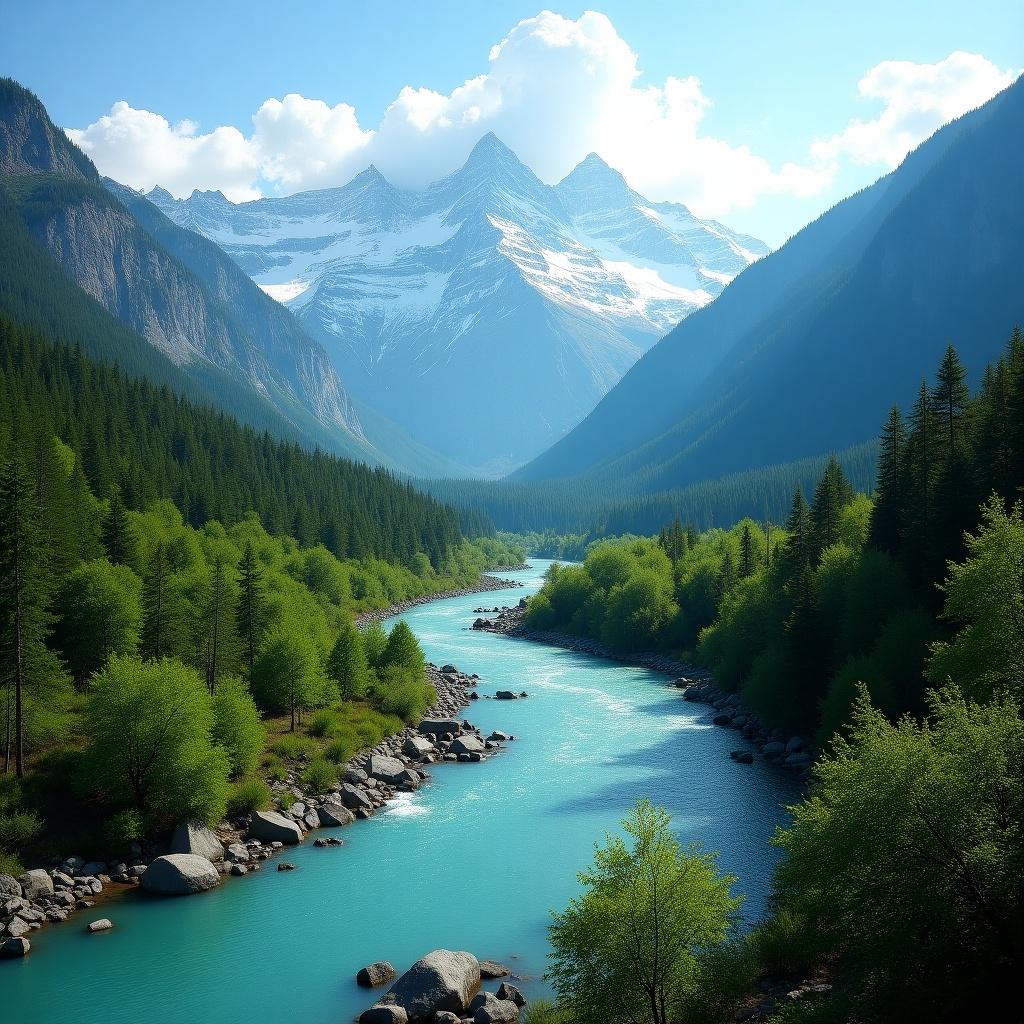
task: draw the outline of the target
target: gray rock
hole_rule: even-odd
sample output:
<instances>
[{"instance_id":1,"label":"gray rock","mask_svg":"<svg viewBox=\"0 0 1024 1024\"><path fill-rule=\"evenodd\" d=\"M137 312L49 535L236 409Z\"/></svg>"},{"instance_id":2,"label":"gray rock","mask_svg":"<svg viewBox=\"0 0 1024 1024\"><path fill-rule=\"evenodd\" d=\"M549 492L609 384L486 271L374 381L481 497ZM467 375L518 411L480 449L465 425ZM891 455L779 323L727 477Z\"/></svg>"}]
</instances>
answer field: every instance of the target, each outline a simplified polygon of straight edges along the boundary
<instances>
[{"instance_id":1,"label":"gray rock","mask_svg":"<svg viewBox=\"0 0 1024 1024\"><path fill-rule=\"evenodd\" d=\"M505 977L511 974L510 970L503 965L493 960L480 960L480 970L482 978L491 980Z\"/></svg>"},{"instance_id":2,"label":"gray rock","mask_svg":"<svg viewBox=\"0 0 1024 1024\"><path fill-rule=\"evenodd\" d=\"M73 878L61 871L54 871L51 875L54 883L55 889L60 888L71 888L75 885Z\"/></svg>"},{"instance_id":3,"label":"gray rock","mask_svg":"<svg viewBox=\"0 0 1024 1024\"><path fill-rule=\"evenodd\" d=\"M449 1011L441 1011L436 1013L433 1019L433 1024L460 1024L461 1018L456 1014Z\"/></svg>"},{"instance_id":4,"label":"gray rock","mask_svg":"<svg viewBox=\"0 0 1024 1024\"><path fill-rule=\"evenodd\" d=\"M785 748L786 753L789 754L805 751L806 747L804 740L798 736L793 736L787 741Z\"/></svg>"},{"instance_id":5,"label":"gray rock","mask_svg":"<svg viewBox=\"0 0 1024 1024\"><path fill-rule=\"evenodd\" d=\"M29 941L22 937L10 936L0 944L0 958L12 959L26 956L31 951L31 945Z\"/></svg>"},{"instance_id":6,"label":"gray rock","mask_svg":"<svg viewBox=\"0 0 1024 1024\"><path fill-rule=\"evenodd\" d=\"M16 916L7 923L7 930L9 935L16 938L26 935L32 930L29 922L25 920L20 916Z\"/></svg>"},{"instance_id":7,"label":"gray rock","mask_svg":"<svg viewBox=\"0 0 1024 1024\"><path fill-rule=\"evenodd\" d=\"M113 924L108 918L101 918L89 923L88 930L91 933L96 933L113 929Z\"/></svg>"},{"instance_id":8,"label":"gray rock","mask_svg":"<svg viewBox=\"0 0 1024 1024\"><path fill-rule=\"evenodd\" d=\"M53 880L44 869L34 869L24 873L18 878L24 898L33 901L37 900L42 897L52 895L54 891Z\"/></svg>"},{"instance_id":9,"label":"gray rock","mask_svg":"<svg viewBox=\"0 0 1024 1024\"><path fill-rule=\"evenodd\" d=\"M454 719L439 719L425 719L421 721L418 727L418 731L423 734L441 736L447 733L454 734L458 733L461 729L461 725L459 721Z\"/></svg>"},{"instance_id":10,"label":"gray rock","mask_svg":"<svg viewBox=\"0 0 1024 1024\"><path fill-rule=\"evenodd\" d=\"M777 740L773 740L763 745L760 752L765 756L775 756L785 754L785 744Z\"/></svg>"},{"instance_id":11,"label":"gray rock","mask_svg":"<svg viewBox=\"0 0 1024 1024\"><path fill-rule=\"evenodd\" d=\"M293 845L302 842L302 833L298 825L277 811L256 811L252 814L248 832L249 837L266 842L279 841L286 844Z\"/></svg>"},{"instance_id":12,"label":"gray rock","mask_svg":"<svg viewBox=\"0 0 1024 1024\"><path fill-rule=\"evenodd\" d=\"M479 990L481 980L479 962L471 953L460 951L436 950L419 959L395 984L380 1002L403 1007L411 1021L429 1021L437 1011L447 1010L461 1015L466 1012L470 1003Z\"/></svg>"},{"instance_id":13,"label":"gray rock","mask_svg":"<svg viewBox=\"0 0 1024 1024\"><path fill-rule=\"evenodd\" d=\"M192 854L204 857L214 863L224 861L224 847L214 832L201 822L193 821L184 821L177 826L172 837L169 848L170 853Z\"/></svg>"},{"instance_id":14,"label":"gray rock","mask_svg":"<svg viewBox=\"0 0 1024 1024\"><path fill-rule=\"evenodd\" d=\"M0 899L5 899L8 897L22 898L22 887L19 881L13 876L9 874L0 874Z\"/></svg>"},{"instance_id":15,"label":"gray rock","mask_svg":"<svg viewBox=\"0 0 1024 1024\"><path fill-rule=\"evenodd\" d=\"M326 803L317 809L319 824L324 827L336 827L351 824L354 820L354 816L351 810L338 803Z\"/></svg>"},{"instance_id":16,"label":"gray rock","mask_svg":"<svg viewBox=\"0 0 1024 1024\"><path fill-rule=\"evenodd\" d=\"M421 758L433 754L436 750L433 743L421 736L409 736L405 741L402 748L403 752L411 758Z\"/></svg>"},{"instance_id":17,"label":"gray rock","mask_svg":"<svg viewBox=\"0 0 1024 1024\"><path fill-rule=\"evenodd\" d=\"M379 780L392 785L398 784L398 779L406 769L405 764L396 758L384 755L373 754L370 758L368 771L370 775Z\"/></svg>"},{"instance_id":18,"label":"gray rock","mask_svg":"<svg viewBox=\"0 0 1024 1024\"><path fill-rule=\"evenodd\" d=\"M499 999L490 992L481 993L474 999L471 1008L474 1024L515 1024L519 1018L519 1007L512 1001Z\"/></svg>"},{"instance_id":19,"label":"gray rock","mask_svg":"<svg viewBox=\"0 0 1024 1024\"><path fill-rule=\"evenodd\" d=\"M230 869L230 873L232 876L239 877L243 876L248 873L248 868L246 864L240 863L232 863Z\"/></svg>"},{"instance_id":20,"label":"gray rock","mask_svg":"<svg viewBox=\"0 0 1024 1024\"><path fill-rule=\"evenodd\" d=\"M308 829L320 828L320 821L319 816L316 810L308 810L302 819L302 823Z\"/></svg>"},{"instance_id":21,"label":"gray rock","mask_svg":"<svg viewBox=\"0 0 1024 1024\"><path fill-rule=\"evenodd\" d=\"M226 856L228 861L239 863L245 863L249 861L250 857L250 853L248 848L244 844L235 842L229 845Z\"/></svg>"},{"instance_id":22,"label":"gray rock","mask_svg":"<svg viewBox=\"0 0 1024 1024\"><path fill-rule=\"evenodd\" d=\"M515 692L507 690L498 690L495 694L495 699L502 700L513 700L518 699L518 695Z\"/></svg>"},{"instance_id":23,"label":"gray rock","mask_svg":"<svg viewBox=\"0 0 1024 1024\"><path fill-rule=\"evenodd\" d=\"M398 1005L390 1004L376 1004L363 1012L358 1019L359 1024L408 1024L409 1018L404 1008Z\"/></svg>"},{"instance_id":24,"label":"gray rock","mask_svg":"<svg viewBox=\"0 0 1024 1024\"><path fill-rule=\"evenodd\" d=\"M345 807L355 811L361 810L372 810L373 803L364 791L353 784L347 783L342 785L340 792L340 798Z\"/></svg>"},{"instance_id":25,"label":"gray rock","mask_svg":"<svg viewBox=\"0 0 1024 1024\"><path fill-rule=\"evenodd\" d=\"M513 1002L517 1006L521 1008L526 1005L526 999L522 992L514 985L507 982L503 982L496 992L498 1000L505 1000Z\"/></svg>"},{"instance_id":26,"label":"gray rock","mask_svg":"<svg viewBox=\"0 0 1024 1024\"><path fill-rule=\"evenodd\" d=\"M396 977L396 972L393 966L387 961L379 961L360 969L356 977L357 983L363 987L374 988L387 984Z\"/></svg>"},{"instance_id":27,"label":"gray rock","mask_svg":"<svg viewBox=\"0 0 1024 1024\"><path fill-rule=\"evenodd\" d=\"M786 767L796 768L805 766L810 764L810 756L803 751L791 753L786 757L784 763Z\"/></svg>"},{"instance_id":28,"label":"gray rock","mask_svg":"<svg viewBox=\"0 0 1024 1024\"><path fill-rule=\"evenodd\" d=\"M90 876L94 876L106 871L106 862L90 862L85 864L74 872L76 877Z\"/></svg>"},{"instance_id":29,"label":"gray rock","mask_svg":"<svg viewBox=\"0 0 1024 1024\"><path fill-rule=\"evenodd\" d=\"M456 738L452 743L449 749L451 753L462 754L482 753L485 749L484 742L475 735L470 734Z\"/></svg>"},{"instance_id":30,"label":"gray rock","mask_svg":"<svg viewBox=\"0 0 1024 1024\"><path fill-rule=\"evenodd\" d=\"M193 854L170 854L156 858L149 866L142 878L141 884L144 889L152 894L173 896L197 893L216 887L219 883L220 876L217 870L207 858Z\"/></svg>"}]
</instances>

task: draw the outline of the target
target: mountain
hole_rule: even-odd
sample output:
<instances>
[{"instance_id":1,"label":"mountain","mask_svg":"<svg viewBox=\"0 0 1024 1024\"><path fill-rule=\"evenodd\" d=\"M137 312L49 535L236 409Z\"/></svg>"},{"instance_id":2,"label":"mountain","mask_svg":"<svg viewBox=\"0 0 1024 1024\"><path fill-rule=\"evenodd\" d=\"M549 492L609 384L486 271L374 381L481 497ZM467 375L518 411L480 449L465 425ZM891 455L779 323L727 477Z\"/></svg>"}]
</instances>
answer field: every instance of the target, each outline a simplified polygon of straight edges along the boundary
<instances>
[{"instance_id":1,"label":"mountain","mask_svg":"<svg viewBox=\"0 0 1024 1024\"><path fill-rule=\"evenodd\" d=\"M1020 266L1024 221L1024 83L1020 80L988 103L940 130L877 183L839 204L732 282L713 303L692 315L649 351L576 429L516 475L523 480L538 480L584 475L651 492L852 446L876 435L893 400L909 405L923 366L936 366L945 347L953 342L975 378L999 354L1014 324L1024 321Z\"/></svg>"},{"instance_id":2,"label":"mountain","mask_svg":"<svg viewBox=\"0 0 1024 1024\"><path fill-rule=\"evenodd\" d=\"M400 191L372 166L342 187L232 205L220 192L197 192L181 201L156 188L147 197L178 224L211 238L270 295L287 304L310 334L322 343L356 399L402 425L416 440L453 458L492 473L513 467L544 449L580 420L650 345L687 315L713 299L734 276L767 251L763 243L694 217L683 205L649 203L594 154L555 187L546 185L491 133L479 141L460 170L416 193Z\"/></svg>"},{"instance_id":3,"label":"mountain","mask_svg":"<svg viewBox=\"0 0 1024 1024\"><path fill-rule=\"evenodd\" d=\"M52 326L61 296L77 309L84 304L66 285L72 283L156 351L148 361L136 345L126 345L139 370L172 379L158 354L199 384L200 394L254 423L338 452L379 462L340 379L321 346L307 336L293 316L265 295L209 240L176 226L148 201L111 181L104 185L92 163L53 125L38 98L10 79L0 81L0 183L5 251L22 253L19 264L9 263L7 273L20 276L18 289L8 286L5 310L39 326ZM25 259L38 265L35 280L24 273ZM104 350L96 353L121 358L119 351ZM100 323L92 310L85 319Z\"/></svg>"}]
</instances>

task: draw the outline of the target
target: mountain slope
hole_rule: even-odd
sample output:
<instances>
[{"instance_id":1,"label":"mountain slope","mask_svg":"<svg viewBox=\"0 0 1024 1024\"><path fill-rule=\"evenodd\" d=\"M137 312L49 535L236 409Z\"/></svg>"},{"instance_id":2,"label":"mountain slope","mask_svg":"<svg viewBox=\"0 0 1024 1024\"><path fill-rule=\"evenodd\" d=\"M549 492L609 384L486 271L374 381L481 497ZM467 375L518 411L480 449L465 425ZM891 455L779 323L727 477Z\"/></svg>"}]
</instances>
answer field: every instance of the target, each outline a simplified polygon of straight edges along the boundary
<instances>
[{"instance_id":1,"label":"mountain slope","mask_svg":"<svg viewBox=\"0 0 1024 1024\"><path fill-rule=\"evenodd\" d=\"M372 167L343 187L235 205L218 193L198 193L178 202L158 188L148 195L171 219L216 241L265 291L289 305L309 332L323 344L356 398L404 426L418 440L458 460L492 472L512 467L540 451L577 422L659 336L720 292L726 282L767 249L760 243L698 219L681 206L649 203L594 155L556 187L547 186L492 134L478 142L463 167L419 193L400 192Z\"/></svg>"},{"instance_id":2,"label":"mountain slope","mask_svg":"<svg viewBox=\"0 0 1024 1024\"><path fill-rule=\"evenodd\" d=\"M220 404L241 415L268 406L256 419L265 423L290 424L290 434L339 452L381 461L366 440L345 389L322 349L304 334L292 316L264 296L238 268L205 239L176 227L148 203L116 185L105 191L93 164L52 124L38 100L15 82L0 80L0 186L5 194L4 214L7 246L26 248L25 233L64 274L104 308L220 399ZM34 301L40 309L49 301L41 295Z\"/></svg>"},{"instance_id":3,"label":"mountain slope","mask_svg":"<svg viewBox=\"0 0 1024 1024\"><path fill-rule=\"evenodd\" d=\"M1024 83L1019 81L980 109L947 126L911 154L897 170L834 208L733 282L715 302L686 319L640 361L573 432L516 475L525 480L589 474L656 490L845 447L875 435L891 400L910 401L921 366L935 365L947 343L954 342L974 374L999 352L1014 323L1024 319L1024 290L1020 288L1019 249L1024 232Z\"/></svg>"}]
</instances>

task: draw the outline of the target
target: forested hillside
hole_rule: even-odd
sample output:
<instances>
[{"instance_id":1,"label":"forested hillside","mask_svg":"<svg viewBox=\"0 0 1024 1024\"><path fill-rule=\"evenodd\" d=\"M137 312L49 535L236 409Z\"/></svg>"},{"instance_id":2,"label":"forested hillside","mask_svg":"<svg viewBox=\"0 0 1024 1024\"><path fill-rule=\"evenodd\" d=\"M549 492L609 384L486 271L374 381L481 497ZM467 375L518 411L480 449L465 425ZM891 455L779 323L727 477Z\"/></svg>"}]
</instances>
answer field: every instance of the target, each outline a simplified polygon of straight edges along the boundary
<instances>
[{"instance_id":1,"label":"forested hillside","mask_svg":"<svg viewBox=\"0 0 1024 1024\"><path fill-rule=\"evenodd\" d=\"M0 317L0 611L3 706L0 793L0 863L11 865L29 848L39 855L63 840L104 851L161 832L184 814L217 821L228 802L251 809L270 799L259 776L283 771L281 758L314 757L317 786L337 780L338 764L425 710L431 699L414 637L358 636L351 617L361 611L474 583L485 568L515 560L515 554L495 539L465 540L457 512L381 471L256 433L227 416L54 341ZM132 743L145 743L173 724L173 735L141 781L132 768ZM316 737L284 738L312 708L321 710ZM475 534L494 533L490 523L469 514ZM75 808L60 807L70 790L82 795Z\"/></svg>"},{"instance_id":2,"label":"forested hillside","mask_svg":"<svg viewBox=\"0 0 1024 1024\"><path fill-rule=\"evenodd\" d=\"M812 492L796 489L784 527L746 519L729 529L701 533L675 522L655 540L629 539L592 547L583 566L559 568L530 606L530 623L600 637L617 651L660 649L688 653L712 669L720 685L738 692L767 722L816 735L822 744L847 721L858 683L866 683L874 703L893 718L906 711L923 714L926 687L952 678L972 696L987 699L999 686L1018 679L1022 643L1015 615L1024 600L1017 567L1024 544L1024 514L1016 503L1024 477L1024 336L1016 330L1002 359L986 370L980 391L971 399L965 369L953 348L947 350L931 387L925 381L907 418L894 406L882 432L875 499L857 493L837 461L830 462Z\"/></svg>"}]
</instances>

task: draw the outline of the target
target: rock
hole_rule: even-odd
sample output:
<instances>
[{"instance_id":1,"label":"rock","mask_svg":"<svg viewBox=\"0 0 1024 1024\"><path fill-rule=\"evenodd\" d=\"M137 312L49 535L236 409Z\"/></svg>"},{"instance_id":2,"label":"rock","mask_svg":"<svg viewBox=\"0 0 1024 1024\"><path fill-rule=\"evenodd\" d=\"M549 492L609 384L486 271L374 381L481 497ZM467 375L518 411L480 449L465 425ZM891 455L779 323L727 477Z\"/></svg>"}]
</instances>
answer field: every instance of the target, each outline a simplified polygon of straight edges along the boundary
<instances>
[{"instance_id":1,"label":"rock","mask_svg":"<svg viewBox=\"0 0 1024 1024\"><path fill-rule=\"evenodd\" d=\"M397 785L399 777L406 770L406 766L397 758L385 755L373 754L370 758L368 769L370 776L391 785Z\"/></svg>"},{"instance_id":2,"label":"rock","mask_svg":"<svg viewBox=\"0 0 1024 1024\"><path fill-rule=\"evenodd\" d=\"M437 1011L447 1010L462 1015L479 989L481 979L479 962L472 954L462 951L435 950L416 962L394 985L380 1002L403 1007L411 1021L429 1021Z\"/></svg>"},{"instance_id":3,"label":"rock","mask_svg":"<svg viewBox=\"0 0 1024 1024\"><path fill-rule=\"evenodd\" d=\"M85 877L98 875L106 871L106 862L88 862L76 870L74 873L76 877Z\"/></svg>"},{"instance_id":4,"label":"rock","mask_svg":"<svg viewBox=\"0 0 1024 1024\"><path fill-rule=\"evenodd\" d=\"M340 798L345 807L357 812L360 810L372 810L373 805L372 802L364 791L351 783L346 783L342 785L340 792Z\"/></svg>"},{"instance_id":5,"label":"rock","mask_svg":"<svg viewBox=\"0 0 1024 1024\"><path fill-rule=\"evenodd\" d=\"M10 959L24 957L31 951L31 943L25 938L18 936L11 936L4 940L0 946L0 957Z\"/></svg>"},{"instance_id":6,"label":"rock","mask_svg":"<svg viewBox=\"0 0 1024 1024\"><path fill-rule=\"evenodd\" d=\"M296 869L296 865L290 862L283 861L278 863L277 868L278 872L285 871L292 871Z\"/></svg>"},{"instance_id":7,"label":"rock","mask_svg":"<svg viewBox=\"0 0 1024 1024\"><path fill-rule=\"evenodd\" d=\"M502 700L513 700L518 699L518 695L515 692L507 690L498 690L495 694L495 699Z\"/></svg>"},{"instance_id":8,"label":"rock","mask_svg":"<svg viewBox=\"0 0 1024 1024\"><path fill-rule=\"evenodd\" d=\"M185 895L206 891L219 885L220 877L218 871L208 859L194 854L179 854L166 855L156 858L149 866L142 878L142 886L146 891L159 895Z\"/></svg>"},{"instance_id":9,"label":"rock","mask_svg":"<svg viewBox=\"0 0 1024 1024\"><path fill-rule=\"evenodd\" d=\"M246 864L240 863L232 863L230 869L230 874L236 877L245 876L248 872L248 868Z\"/></svg>"},{"instance_id":10,"label":"rock","mask_svg":"<svg viewBox=\"0 0 1024 1024\"><path fill-rule=\"evenodd\" d=\"M421 734L442 736L446 733L457 734L461 729L461 725L457 720L451 719L424 719L419 723L418 730Z\"/></svg>"},{"instance_id":11,"label":"rock","mask_svg":"<svg viewBox=\"0 0 1024 1024\"><path fill-rule=\"evenodd\" d=\"M266 842L278 841L290 845L302 842L302 832L298 825L277 811L256 811L252 814L248 832L249 837Z\"/></svg>"},{"instance_id":12,"label":"rock","mask_svg":"<svg viewBox=\"0 0 1024 1024\"><path fill-rule=\"evenodd\" d=\"M22 898L22 887L19 881L13 876L9 874L0 874L0 900L10 897Z\"/></svg>"},{"instance_id":13,"label":"rock","mask_svg":"<svg viewBox=\"0 0 1024 1024\"><path fill-rule=\"evenodd\" d=\"M458 670L453 664L447 664L442 667L440 671L445 674L457 674Z\"/></svg>"},{"instance_id":14,"label":"rock","mask_svg":"<svg viewBox=\"0 0 1024 1024\"><path fill-rule=\"evenodd\" d=\"M712 720L714 725L719 726L728 726L732 724L733 719L731 714L722 712L715 715Z\"/></svg>"},{"instance_id":15,"label":"rock","mask_svg":"<svg viewBox=\"0 0 1024 1024\"><path fill-rule=\"evenodd\" d=\"M358 1019L359 1024L408 1024L409 1018L404 1008L398 1005L390 1004L376 1004L363 1012Z\"/></svg>"},{"instance_id":16,"label":"rock","mask_svg":"<svg viewBox=\"0 0 1024 1024\"><path fill-rule=\"evenodd\" d=\"M241 843L231 843L227 849L227 860L236 863L247 863L250 859L250 853L248 847Z\"/></svg>"},{"instance_id":17,"label":"rock","mask_svg":"<svg viewBox=\"0 0 1024 1024\"><path fill-rule=\"evenodd\" d=\"M204 857L214 863L224 861L224 847L214 832L201 822L193 821L183 821L176 827L170 843L169 852L173 854L191 854Z\"/></svg>"},{"instance_id":18,"label":"rock","mask_svg":"<svg viewBox=\"0 0 1024 1024\"><path fill-rule=\"evenodd\" d=\"M461 1018L456 1014L449 1011L438 1011L433 1018L433 1024L460 1024Z\"/></svg>"},{"instance_id":19,"label":"rock","mask_svg":"<svg viewBox=\"0 0 1024 1024\"><path fill-rule=\"evenodd\" d=\"M393 966L387 961L379 961L360 969L356 977L357 984L363 987L374 988L387 984L396 977L396 972Z\"/></svg>"},{"instance_id":20,"label":"rock","mask_svg":"<svg viewBox=\"0 0 1024 1024\"><path fill-rule=\"evenodd\" d=\"M54 891L53 880L44 869L34 869L24 873L18 878L21 888L23 898L31 901L35 901L42 897L52 895Z\"/></svg>"},{"instance_id":21,"label":"rock","mask_svg":"<svg viewBox=\"0 0 1024 1024\"><path fill-rule=\"evenodd\" d=\"M320 819L317 810L308 810L302 819L302 824L309 830L315 829L320 827Z\"/></svg>"},{"instance_id":22,"label":"rock","mask_svg":"<svg viewBox=\"0 0 1024 1024\"><path fill-rule=\"evenodd\" d=\"M510 975L511 971L503 965L493 960L480 960L480 972L483 979L497 979L506 977Z\"/></svg>"},{"instance_id":23,"label":"rock","mask_svg":"<svg viewBox=\"0 0 1024 1024\"><path fill-rule=\"evenodd\" d=\"M753 764L753 754L748 750L734 750L730 752L730 757L735 761L742 764Z\"/></svg>"},{"instance_id":24,"label":"rock","mask_svg":"<svg viewBox=\"0 0 1024 1024\"><path fill-rule=\"evenodd\" d=\"M8 934L13 937L18 938L28 934L32 929L28 921L19 916L15 916L8 922L7 927Z\"/></svg>"},{"instance_id":25,"label":"rock","mask_svg":"<svg viewBox=\"0 0 1024 1024\"><path fill-rule=\"evenodd\" d=\"M499 999L490 992L481 992L473 1001L471 1008L474 1024L515 1024L519 1018L519 1007L512 1001Z\"/></svg>"},{"instance_id":26,"label":"rock","mask_svg":"<svg viewBox=\"0 0 1024 1024\"><path fill-rule=\"evenodd\" d=\"M100 918L88 924L88 931L91 933L95 933L110 930L114 927L112 922L106 918Z\"/></svg>"},{"instance_id":27,"label":"rock","mask_svg":"<svg viewBox=\"0 0 1024 1024\"><path fill-rule=\"evenodd\" d=\"M51 874L55 888L71 888L75 885L73 878L60 871L53 871Z\"/></svg>"},{"instance_id":28,"label":"rock","mask_svg":"<svg viewBox=\"0 0 1024 1024\"><path fill-rule=\"evenodd\" d=\"M320 825L324 827L337 827L350 824L354 821L354 816L351 810L339 803L326 803L317 809L317 813Z\"/></svg>"},{"instance_id":29,"label":"rock","mask_svg":"<svg viewBox=\"0 0 1024 1024\"><path fill-rule=\"evenodd\" d=\"M436 749L433 743L421 736L409 736L404 743L402 749L405 754L411 758L417 759L428 756L436 751Z\"/></svg>"},{"instance_id":30,"label":"rock","mask_svg":"<svg viewBox=\"0 0 1024 1024\"><path fill-rule=\"evenodd\" d=\"M804 767L810 764L810 756L806 753L801 751L792 753L786 756L784 763L786 767L795 768Z\"/></svg>"},{"instance_id":31,"label":"rock","mask_svg":"<svg viewBox=\"0 0 1024 1024\"><path fill-rule=\"evenodd\" d=\"M507 982L503 982L496 993L499 1000L505 1000L513 1002L517 1006L521 1008L525 1006L527 1001L522 992L515 986Z\"/></svg>"},{"instance_id":32,"label":"rock","mask_svg":"<svg viewBox=\"0 0 1024 1024\"><path fill-rule=\"evenodd\" d=\"M761 747L761 754L767 757L781 755L785 753L785 744L777 740L767 742Z\"/></svg>"},{"instance_id":33,"label":"rock","mask_svg":"<svg viewBox=\"0 0 1024 1024\"><path fill-rule=\"evenodd\" d=\"M484 742L475 735L471 735L459 736L453 741L449 749L451 753L460 754L482 753L485 749Z\"/></svg>"},{"instance_id":34,"label":"rock","mask_svg":"<svg viewBox=\"0 0 1024 1024\"><path fill-rule=\"evenodd\" d=\"M495 730L486 738L491 742L505 742L509 741L511 737L507 734L501 731Z\"/></svg>"},{"instance_id":35,"label":"rock","mask_svg":"<svg viewBox=\"0 0 1024 1024\"><path fill-rule=\"evenodd\" d=\"M785 753L790 754L805 751L806 747L804 740L798 736L793 736L787 741L785 748Z\"/></svg>"}]
</instances>

